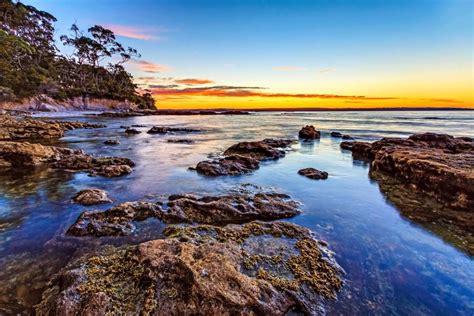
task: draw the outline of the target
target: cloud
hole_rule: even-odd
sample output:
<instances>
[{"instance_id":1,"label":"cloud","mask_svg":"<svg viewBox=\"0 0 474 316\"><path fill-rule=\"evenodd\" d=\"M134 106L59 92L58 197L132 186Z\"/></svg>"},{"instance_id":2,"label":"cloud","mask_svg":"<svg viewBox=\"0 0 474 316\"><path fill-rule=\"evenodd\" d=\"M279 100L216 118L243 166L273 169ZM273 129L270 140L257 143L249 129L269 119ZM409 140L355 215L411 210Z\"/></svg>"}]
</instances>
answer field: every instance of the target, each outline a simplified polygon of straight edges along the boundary
<instances>
[{"instance_id":1,"label":"cloud","mask_svg":"<svg viewBox=\"0 0 474 316\"><path fill-rule=\"evenodd\" d=\"M130 38L142 40L155 40L159 38L155 36L150 34L149 35L150 29L138 27L120 25L110 24L105 24L104 27L111 30L117 35Z\"/></svg>"},{"instance_id":2,"label":"cloud","mask_svg":"<svg viewBox=\"0 0 474 316\"><path fill-rule=\"evenodd\" d=\"M134 59L130 61L131 65L139 70L149 73L152 73L167 72L171 70L171 67L167 66L168 65L159 64L147 61Z\"/></svg>"},{"instance_id":3,"label":"cloud","mask_svg":"<svg viewBox=\"0 0 474 316\"><path fill-rule=\"evenodd\" d=\"M326 68L324 69L320 69L318 72L322 74L331 73L329 72L333 72L336 70L332 68Z\"/></svg>"},{"instance_id":4,"label":"cloud","mask_svg":"<svg viewBox=\"0 0 474 316\"><path fill-rule=\"evenodd\" d=\"M276 66L278 67L273 67L272 70L277 71L292 72L296 72L305 71L306 69L307 68L296 66Z\"/></svg>"},{"instance_id":5,"label":"cloud","mask_svg":"<svg viewBox=\"0 0 474 316\"><path fill-rule=\"evenodd\" d=\"M217 97L250 97L273 98L290 98L313 99L331 99L354 100L368 101L379 100L383 100L400 99L393 97L372 97L356 95L317 94L316 93L308 94L274 93L260 91L263 89L263 87L251 87L229 86L212 86L208 87L178 88L164 88L150 89L153 95L166 97L171 96L185 96L192 97L196 96Z\"/></svg>"},{"instance_id":6,"label":"cloud","mask_svg":"<svg viewBox=\"0 0 474 316\"><path fill-rule=\"evenodd\" d=\"M177 79L176 78L175 83L189 85L195 85L210 84L214 83L214 81L206 79Z\"/></svg>"}]
</instances>

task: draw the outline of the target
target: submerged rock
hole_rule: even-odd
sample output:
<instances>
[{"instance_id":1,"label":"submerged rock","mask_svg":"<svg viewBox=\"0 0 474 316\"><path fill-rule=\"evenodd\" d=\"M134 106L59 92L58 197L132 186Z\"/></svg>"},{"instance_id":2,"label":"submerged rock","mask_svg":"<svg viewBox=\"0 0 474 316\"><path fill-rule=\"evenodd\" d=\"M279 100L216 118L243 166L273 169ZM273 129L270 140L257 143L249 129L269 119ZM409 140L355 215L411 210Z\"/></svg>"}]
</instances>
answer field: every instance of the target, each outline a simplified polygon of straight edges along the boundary
<instances>
[{"instance_id":1,"label":"submerged rock","mask_svg":"<svg viewBox=\"0 0 474 316\"><path fill-rule=\"evenodd\" d=\"M322 313L322 299L334 299L338 290L342 287L341 271L328 251L304 228L293 224L280 222L268 223L253 222L242 226L230 225L222 228L210 226L170 227L166 232L168 239L151 241L121 249L110 250L104 254L78 260L67 267L51 281L42 301L36 308L36 315L95 313L100 314L199 315L284 315L290 312L313 314Z\"/></svg>"},{"instance_id":2,"label":"submerged rock","mask_svg":"<svg viewBox=\"0 0 474 316\"><path fill-rule=\"evenodd\" d=\"M328 178L328 174L327 172L318 170L314 168L306 168L298 171L298 175L299 174L308 178L318 180L326 179Z\"/></svg>"},{"instance_id":3,"label":"submerged rock","mask_svg":"<svg viewBox=\"0 0 474 316\"><path fill-rule=\"evenodd\" d=\"M199 132L199 130L188 128L178 128L174 127L158 126L154 126L146 133L153 134L158 134L177 133L186 133Z\"/></svg>"},{"instance_id":4,"label":"submerged rock","mask_svg":"<svg viewBox=\"0 0 474 316\"><path fill-rule=\"evenodd\" d=\"M474 142L468 138L457 138L443 134L426 133L422 134L414 134L407 139L395 138L385 138L373 143L352 142L351 149L355 159L365 159L371 162L370 169L374 172L383 172L412 185L414 190L422 191L430 195L440 202L452 208L469 211L474 209L474 161Z\"/></svg>"},{"instance_id":5,"label":"submerged rock","mask_svg":"<svg viewBox=\"0 0 474 316\"><path fill-rule=\"evenodd\" d=\"M66 131L81 128L100 128L105 127L105 125L99 124L94 124L75 121L58 121L37 119L28 117L19 117L7 115L0 115L0 141L38 139L47 139L63 137Z\"/></svg>"},{"instance_id":6,"label":"submerged rock","mask_svg":"<svg viewBox=\"0 0 474 316\"><path fill-rule=\"evenodd\" d=\"M136 134L140 134L141 132L133 128L126 128L125 131L126 134L132 135Z\"/></svg>"},{"instance_id":7,"label":"submerged rock","mask_svg":"<svg viewBox=\"0 0 474 316\"><path fill-rule=\"evenodd\" d=\"M95 157L88 155L81 150L75 150L66 148L51 146L47 146L25 142L20 143L16 142L0 142L0 167L7 168L30 168L45 165L52 168L74 170L87 170L92 175L116 176L131 172L134 162L127 158L109 157Z\"/></svg>"},{"instance_id":8,"label":"submerged rock","mask_svg":"<svg viewBox=\"0 0 474 316\"><path fill-rule=\"evenodd\" d=\"M120 141L115 139L111 139L104 141L104 144L109 145L116 145L120 144Z\"/></svg>"},{"instance_id":9,"label":"submerged rock","mask_svg":"<svg viewBox=\"0 0 474 316\"><path fill-rule=\"evenodd\" d=\"M73 202L79 204L87 206L92 205L107 203L111 203L112 202L108 197L107 192L103 190L92 188L90 189L85 189L78 192L72 199Z\"/></svg>"},{"instance_id":10,"label":"submerged rock","mask_svg":"<svg viewBox=\"0 0 474 316\"><path fill-rule=\"evenodd\" d=\"M314 126L310 125L306 125L300 130L298 135L300 139L309 140L319 139L320 137L320 132L316 130Z\"/></svg>"},{"instance_id":11,"label":"submerged rock","mask_svg":"<svg viewBox=\"0 0 474 316\"><path fill-rule=\"evenodd\" d=\"M247 142L241 142L231 146L224 153L224 158L200 162L196 167L197 172L201 174L210 176L233 175L238 175L250 172L259 168L260 161L269 160L276 160L285 156L285 152L282 148L288 148L292 142L291 140L279 139L265 139L261 141Z\"/></svg>"},{"instance_id":12,"label":"submerged rock","mask_svg":"<svg viewBox=\"0 0 474 316\"><path fill-rule=\"evenodd\" d=\"M353 138L352 136L345 134L343 134L339 132L331 132L331 137L337 138L341 138L347 140L352 140Z\"/></svg>"},{"instance_id":13,"label":"submerged rock","mask_svg":"<svg viewBox=\"0 0 474 316\"><path fill-rule=\"evenodd\" d=\"M192 144L196 141L189 139L168 139L167 142L170 143L187 144Z\"/></svg>"},{"instance_id":14,"label":"submerged rock","mask_svg":"<svg viewBox=\"0 0 474 316\"><path fill-rule=\"evenodd\" d=\"M128 235L135 230L135 226L133 225L133 221L141 221L151 217L161 218L162 212L160 205L156 203L140 202L126 202L105 211L87 211L82 213L74 224L68 229L67 234L77 236L94 236L98 237L103 236L123 236Z\"/></svg>"},{"instance_id":15,"label":"submerged rock","mask_svg":"<svg viewBox=\"0 0 474 316\"><path fill-rule=\"evenodd\" d=\"M128 235L135 230L134 222L144 220L148 218L156 218L166 223L199 223L219 225L248 222L254 220L272 220L292 217L300 213L299 204L291 199L288 195L277 193L258 193L253 195L247 194L237 194L218 196L206 196L202 197L188 194L170 196L165 209L159 203L139 202L126 202L105 211L83 212L74 224L66 232L71 235L80 236L90 235L95 236L105 236Z\"/></svg>"}]
</instances>

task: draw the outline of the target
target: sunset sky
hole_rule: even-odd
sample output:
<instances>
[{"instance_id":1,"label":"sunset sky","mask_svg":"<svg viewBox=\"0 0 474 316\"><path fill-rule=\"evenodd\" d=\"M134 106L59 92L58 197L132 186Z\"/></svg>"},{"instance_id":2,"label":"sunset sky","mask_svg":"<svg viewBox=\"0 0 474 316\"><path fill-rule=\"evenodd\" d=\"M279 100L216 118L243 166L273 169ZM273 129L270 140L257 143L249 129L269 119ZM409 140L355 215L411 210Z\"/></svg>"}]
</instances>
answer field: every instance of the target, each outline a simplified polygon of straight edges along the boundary
<instances>
[{"instance_id":1,"label":"sunset sky","mask_svg":"<svg viewBox=\"0 0 474 316\"><path fill-rule=\"evenodd\" d=\"M82 30L97 23L115 31L120 42L138 49L143 57L128 63L127 67L141 88L151 90L159 108L246 108L391 107L474 107L473 68L473 2L469 0L431 0L357 1L353 0L273 1L268 0L238 1L197 1L51 0L24 1L57 16L57 36L67 33L71 24L76 22Z\"/></svg>"}]
</instances>

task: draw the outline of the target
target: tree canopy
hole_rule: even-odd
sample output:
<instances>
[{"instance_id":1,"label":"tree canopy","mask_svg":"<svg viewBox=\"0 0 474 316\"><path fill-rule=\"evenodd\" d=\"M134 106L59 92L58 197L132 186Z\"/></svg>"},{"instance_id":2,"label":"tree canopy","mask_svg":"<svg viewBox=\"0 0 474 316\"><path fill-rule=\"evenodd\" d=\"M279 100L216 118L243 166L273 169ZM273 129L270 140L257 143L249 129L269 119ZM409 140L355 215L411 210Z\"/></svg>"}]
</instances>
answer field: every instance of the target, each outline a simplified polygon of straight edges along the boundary
<instances>
[{"instance_id":1,"label":"tree canopy","mask_svg":"<svg viewBox=\"0 0 474 316\"><path fill-rule=\"evenodd\" d=\"M47 12L39 10L35 7L8 0L0 0L0 100L19 100L41 94L45 94L59 100L75 97L92 97L131 101L143 108L154 108L154 101L149 93L139 94L131 76L122 65L132 58L139 58L140 54L133 47L125 47L117 41L114 32L99 25L94 25L83 33L75 23L71 26L69 35L61 35L60 40L62 44L72 48L72 54L68 56L61 55L54 40L54 23L57 19Z\"/></svg>"}]
</instances>

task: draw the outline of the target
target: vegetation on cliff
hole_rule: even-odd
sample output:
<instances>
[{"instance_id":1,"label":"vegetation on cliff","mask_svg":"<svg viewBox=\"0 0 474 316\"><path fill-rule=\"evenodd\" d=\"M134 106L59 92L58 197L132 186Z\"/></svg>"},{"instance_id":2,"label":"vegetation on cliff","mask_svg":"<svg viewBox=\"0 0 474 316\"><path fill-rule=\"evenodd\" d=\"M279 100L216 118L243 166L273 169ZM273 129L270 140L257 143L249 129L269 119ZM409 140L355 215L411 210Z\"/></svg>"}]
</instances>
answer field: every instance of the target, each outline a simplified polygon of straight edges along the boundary
<instances>
[{"instance_id":1,"label":"vegetation on cliff","mask_svg":"<svg viewBox=\"0 0 474 316\"><path fill-rule=\"evenodd\" d=\"M154 108L154 101L149 93L139 94L131 76L122 65L132 58L140 57L136 49L129 47L125 47L117 41L113 32L99 25L94 25L85 32L81 31L76 24L71 25L71 34L59 36L62 44L69 47L72 55L67 56L61 55L54 39L54 23L57 19L47 12L39 10L35 7L8 0L0 0L0 101L17 101L42 94L60 100L77 97L94 97L128 101L138 104L140 108Z\"/></svg>"}]
</instances>

